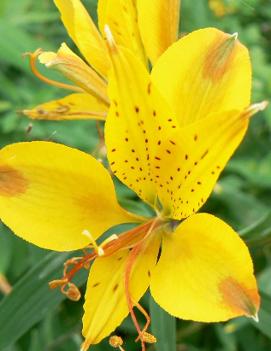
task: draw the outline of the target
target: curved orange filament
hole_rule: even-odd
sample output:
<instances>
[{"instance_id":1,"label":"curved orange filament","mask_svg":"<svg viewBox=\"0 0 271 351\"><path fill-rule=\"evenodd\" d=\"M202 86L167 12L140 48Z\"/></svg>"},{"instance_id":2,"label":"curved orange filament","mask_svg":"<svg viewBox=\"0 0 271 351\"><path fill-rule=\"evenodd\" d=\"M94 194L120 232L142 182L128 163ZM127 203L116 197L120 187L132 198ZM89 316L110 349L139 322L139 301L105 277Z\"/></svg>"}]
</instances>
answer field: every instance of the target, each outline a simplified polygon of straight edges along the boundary
<instances>
[{"instance_id":1,"label":"curved orange filament","mask_svg":"<svg viewBox=\"0 0 271 351\"><path fill-rule=\"evenodd\" d=\"M142 333L146 332L151 322L151 319L149 315L145 309L137 302L138 303L134 303L134 306L143 314L146 319L146 323L143 329L142 328ZM138 336L136 340L136 343L140 338L140 336Z\"/></svg>"},{"instance_id":2,"label":"curved orange filament","mask_svg":"<svg viewBox=\"0 0 271 351\"><path fill-rule=\"evenodd\" d=\"M39 72L36 66L36 62L37 58L41 53L42 51L41 49L37 49L34 53L30 53L30 52L24 54L24 56L29 56L30 58L30 60L29 60L32 73L39 79L47 84L63 89L70 90L78 92L84 92L84 90L79 87L73 85L67 84L50 79L45 76Z\"/></svg>"},{"instance_id":3,"label":"curved orange filament","mask_svg":"<svg viewBox=\"0 0 271 351\"><path fill-rule=\"evenodd\" d=\"M160 217L149 221L118 236L118 239L107 242L103 245L101 245L104 253L103 256L109 256L122 249L132 248L129 254L125 270L124 282L125 286L125 293L129 311L130 314L138 334L136 341L141 340L141 351L146 351L144 335L150 324L151 320L148 314L142 306L138 303L133 302L130 292L129 286L132 270L138 256L141 252L145 239L151 234L153 230L161 224ZM88 254L84 249L85 256L69 259L64 265L63 278L58 282L63 282L63 284L55 284L54 287L61 286L62 293L65 293L66 284L68 287L72 279L77 272L83 268L87 267L98 255L97 251L93 251ZM135 307L146 317L146 323L143 329L140 328L137 318L133 309ZM68 270L69 265L73 265L72 269Z\"/></svg>"},{"instance_id":4,"label":"curved orange filament","mask_svg":"<svg viewBox=\"0 0 271 351\"><path fill-rule=\"evenodd\" d=\"M110 241L103 246L104 256L109 256L113 254L120 249L134 246L143 240L149 232L151 228L151 231L157 225L158 221L153 219L141 225L119 235L117 240ZM64 267L63 278L67 283L71 281L76 273L83 268L87 267L90 262L94 260L98 256L97 252L93 251L88 253L84 250L85 256L74 259L70 259L65 263ZM73 264L73 268L68 272L68 267Z\"/></svg>"},{"instance_id":5,"label":"curved orange filament","mask_svg":"<svg viewBox=\"0 0 271 351\"><path fill-rule=\"evenodd\" d=\"M133 266L136 260L142 249L144 239L150 235L153 230L159 222L159 218L155 218L157 219L151 221L150 226L145 235L139 243L133 247L129 255L125 271L124 284L125 282L125 291L129 312L130 314L136 329L138 333L138 337L136 340L141 339L141 345L142 351L146 350L145 342L143 336L143 334L147 329L150 323L150 318L145 310L138 303L136 304L133 303L129 288L130 279ZM134 305L142 312L147 319L147 322L143 329L141 330L139 325L135 314L133 309Z\"/></svg>"},{"instance_id":6,"label":"curved orange filament","mask_svg":"<svg viewBox=\"0 0 271 351\"><path fill-rule=\"evenodd\" d=\"M129 285L131 273L134 264L136 259L140 253L143 244L141 242L140 244L134 247L130 253L126 267L125 274L125 291L129 312L133 321L133 322L138 333L138 335L141 341L141 345L142 351L146 351L145 343L142 337L142 330L141 330L139 325L135 314L133 308L133 303L129 289Z\"/></svg>"}]
</instances>

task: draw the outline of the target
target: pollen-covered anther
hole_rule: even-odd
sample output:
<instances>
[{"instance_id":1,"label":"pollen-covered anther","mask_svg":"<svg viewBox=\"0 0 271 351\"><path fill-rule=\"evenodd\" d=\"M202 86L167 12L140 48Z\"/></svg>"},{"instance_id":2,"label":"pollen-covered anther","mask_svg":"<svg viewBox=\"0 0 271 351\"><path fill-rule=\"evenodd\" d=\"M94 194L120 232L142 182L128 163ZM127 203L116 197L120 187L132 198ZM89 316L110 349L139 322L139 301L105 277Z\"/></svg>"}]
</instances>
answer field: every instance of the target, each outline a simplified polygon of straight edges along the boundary
<instances>
[{"instance_id":1,"label":"pollen-covered anther","mask_svg":"<svg viewBox=\"0 0 271 351\"><path fill-rule=\"evenodd\" d=\"M76 285L72 283L68 283L68 287L67 290L64 290L63 288L62 292L67 296L67 298L73 301L79 301L81 297L81 294L79 290Z\"/></svg>"},{"instance_id":2,"label":"pollen-covered anther","mask_svg":"<svg viewBox=\"0 0 271 351\"><path fill-rule=\"evenodd\" d=\"M157 340L155 336L145 331L144 331L141 336L144 342L152 344L157 342Z\"/></svg>"},{"instance_id":3,"label":"pollen-covered anther","mask_svg":"<svg viewBox=\"0 0 271 351\"><path fill-rule=\"evenodd\" d=\"M112 346L114 348L118 348L122 351L124 351L123 347L122 349L123 342L122 338L120 336L114 335L109 338L109 342L110 346Z\"/></svg>"}]
</instances>

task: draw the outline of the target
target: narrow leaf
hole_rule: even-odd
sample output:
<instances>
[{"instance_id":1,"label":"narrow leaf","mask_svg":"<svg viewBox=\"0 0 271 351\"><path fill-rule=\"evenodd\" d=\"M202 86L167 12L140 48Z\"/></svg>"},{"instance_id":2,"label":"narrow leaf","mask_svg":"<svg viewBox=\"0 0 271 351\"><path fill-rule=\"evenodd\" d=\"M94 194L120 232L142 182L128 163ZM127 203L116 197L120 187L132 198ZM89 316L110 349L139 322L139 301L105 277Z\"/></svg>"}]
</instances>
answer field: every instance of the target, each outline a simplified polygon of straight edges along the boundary
<instances>
[{"instance_id":1,"label":"narrow leaf","mask_svg":"<svg viewBox=\"0 0 271 351\"><path fill-rule=\"evenodd\" d=\"M153 335L157 338L157 342L155 345L155 351L176 351L176 318L170 315L162 309L160 307L153 299L154 298L150 297L150 307L151 321L152 319L151 326L151 331Z\"/></svg>"},{"instance_id":2,"label":"narrow leaf","mask_svg":"<svg viewBox=\"0 0 271 351\"><path fill-rule=\"evenodd\" d=\"M61 276L63 268L63 264L70 256L70 254L53 253L47 255L34 267L26 274L22 278L14 287L12 292L1 301L0 308L0 350L12 345L26 332L34 325L38 322L43 319L46 314L51 310L56 308L66 297L57 290L49 290L48 282ZM81 285L86 281L87 275L87 271L78 274L75 280L76 285Z\"/></svg>"}]
</instances>

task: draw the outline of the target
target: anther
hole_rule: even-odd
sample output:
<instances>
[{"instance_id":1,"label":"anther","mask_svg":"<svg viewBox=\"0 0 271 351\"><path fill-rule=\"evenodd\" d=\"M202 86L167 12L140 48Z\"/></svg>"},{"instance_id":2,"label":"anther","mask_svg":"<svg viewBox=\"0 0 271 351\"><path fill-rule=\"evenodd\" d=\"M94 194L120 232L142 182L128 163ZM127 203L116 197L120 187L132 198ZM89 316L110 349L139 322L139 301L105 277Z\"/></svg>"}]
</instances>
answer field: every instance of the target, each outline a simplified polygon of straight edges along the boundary
<instances>
[{"instance_id":1,"label":"anther","mask_svg":"<svg viewBox=\"0 0 271 351\"><path fill-rule=\"evenodd\" d=\"M122 349L123 342L122 338L120 336L114 335L109 338L109 342L110 346L112 346L114 348L119 348L119 350L124 351L123 347Z\"/></svg>"},{"instance_id":2,"label":"anther","mask_svg":"<svg viewBox=\"0 0 271 351\"><path fill-rule=\"evenodd\" d=\"M68 289L65 291L63 288L62 291L70 300L75 301L79 301L81 297L81 294L79 290L76 285L72 283L68 283Z\"/></svg>"},{"instance_id":3,"label":"anther","mask_svg":"<svg viewBox=\"0 0 271 351\"><path fill-rule=\"evenodd\" d=\"M142 338L144 342L152 344L157 342L157 340L155 336L145 331L144 331L141 336L142 336Z\"/></svg>"}]
</instances>

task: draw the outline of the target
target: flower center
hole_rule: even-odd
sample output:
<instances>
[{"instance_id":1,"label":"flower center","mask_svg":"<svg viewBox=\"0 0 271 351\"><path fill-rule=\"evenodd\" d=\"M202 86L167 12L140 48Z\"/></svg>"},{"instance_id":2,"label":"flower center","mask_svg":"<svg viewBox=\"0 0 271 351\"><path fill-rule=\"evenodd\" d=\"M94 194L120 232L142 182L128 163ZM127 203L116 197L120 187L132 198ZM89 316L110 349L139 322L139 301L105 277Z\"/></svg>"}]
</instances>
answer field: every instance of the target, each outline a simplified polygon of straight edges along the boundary
<instances>
[{"instance_id":1,"label":"flower center","mask_svg":"<svg viewBox=\"0 0 271 351\"><path fill-rule=\"evenodd\" d=\"M148 314L138 302L132 300L130 289L131 274L137 258L141 253L146 239L157 229L166 225L168 221L160 217L156 217L134 228L119 235L113 234L99 245L96 242L88 230L84 230L81 234L86 236L90 239L90 243L83 251L83 256L71 258L65 262L64 266L63 277L60 279L51 281L49 284L50 288L60 288L61 292L74 301L78 301L81 296L79 289L75 285L72 280L77 272L82 269L89 269L91 262L99 257L102 259L102 257L111 256L121 249L130 249L125 268L124 275L124 286L128 309L138 334L136 341L140 340L142 351L146 351L145 343L151 343L155 342L156 338L147 332L151 320ZM143 314L146 319L146 324L141 330L134 311L134 306Z\"/></svg>"}]
</instances>

